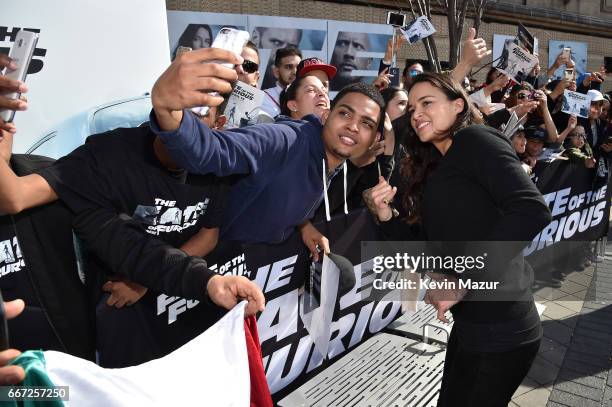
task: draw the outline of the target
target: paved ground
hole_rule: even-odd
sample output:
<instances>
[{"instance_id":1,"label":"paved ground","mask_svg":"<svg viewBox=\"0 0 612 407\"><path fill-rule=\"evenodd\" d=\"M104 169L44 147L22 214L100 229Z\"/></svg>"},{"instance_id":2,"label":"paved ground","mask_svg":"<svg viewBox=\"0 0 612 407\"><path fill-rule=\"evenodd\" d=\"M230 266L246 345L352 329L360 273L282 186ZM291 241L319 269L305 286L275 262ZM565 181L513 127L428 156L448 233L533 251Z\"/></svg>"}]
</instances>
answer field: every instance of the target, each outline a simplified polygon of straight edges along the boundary
<instances>
[{"instance_id":1,"label":"paved ground","mask_svg":"<svg viewBox=\"0 0 612 407\"><path fill-rule=\"evenodd\" d=\"M514 395L511 406L530 407L546 406L551 407L571 406L580 407L612 407L612 243L607 245L605 261L580 271L574 271L560 279L558 287L544 287L535 292L536 301L547 307L542 316L544 335L540 351L527 377Z\"/></svg>"}]
</instances>

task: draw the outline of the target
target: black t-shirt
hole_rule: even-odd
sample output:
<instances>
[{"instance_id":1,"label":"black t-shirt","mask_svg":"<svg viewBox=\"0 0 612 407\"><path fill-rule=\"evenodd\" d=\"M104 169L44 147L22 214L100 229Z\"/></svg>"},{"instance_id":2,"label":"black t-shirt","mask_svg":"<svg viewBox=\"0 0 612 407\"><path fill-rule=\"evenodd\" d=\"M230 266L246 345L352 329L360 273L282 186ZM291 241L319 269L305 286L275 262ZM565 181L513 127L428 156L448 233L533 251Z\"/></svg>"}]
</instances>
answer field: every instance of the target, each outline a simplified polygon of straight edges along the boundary
<instances>
[{"instance_id":1,"label":"black t-shirt","mask_svg":"<svg viewBox=\"0 0 612 407\"><path fill-rule=\"evenodd\" d=\"M40 173L70 209L77 213L93 207L110 208L117 213L127 214L140 223L147 234L178 248L202 228L218 228L222 221L229 186L226 180L217 177L188 174L184 171L169 170L160 163L154 151L155 135L146 127L131 129L120 129L88 138L88 142ZM97 309L98 348L102 365L106 367L119 367L137 364L162 356L179 347L203 331L219 317L220 310L212 306L150 290L133 306L118 310L105 304L106 294L100 299ZM113 242L109 242L108 256L112 256ZM106 269L107 278L113 271Z\"/></svg>"},{"instance_id":2,"label":"black t-shirt","mask_svg":"<svg viewBox=\"0 0 612 407\"><path fill-rule=\"evenodd\" d=\"M0 216L0 288L4 301L11 301L17 299L23 299L26 305L25 309L18 317L8 320L9 340L10 347L21 350L58 350L62 349L34 292L28 276L27 265L20 247L13 222L10 216Z\"/></svg>"},{"instance_id":3,"label":"black t-shirt","mask_svg":"<svg viewBox=\"0 0 612 407\"><path fill-rule=\"evenodd\" d=\"M550 213L540 193L521 167L515 152L509 142L498 132L486 126L471 126L455 134L451 146L427 181L424 200L423 227L428 240L444 242L456 241L483 242L527 242L533 239L550 220ZM490 268L494 274L503 269L503 274L492 276L510 290L515 301L462 301L451 308L455 321L455 328L461 333L463 345L482 351L501 351L538 339L542 334L530 289L533 279L531 268L523 260L520 245L507 243L503 245L491 245L496 252L488 253L487 264L494 264ZM465 273L462 278L470 277Z\"/></svg>"}]
</instances>

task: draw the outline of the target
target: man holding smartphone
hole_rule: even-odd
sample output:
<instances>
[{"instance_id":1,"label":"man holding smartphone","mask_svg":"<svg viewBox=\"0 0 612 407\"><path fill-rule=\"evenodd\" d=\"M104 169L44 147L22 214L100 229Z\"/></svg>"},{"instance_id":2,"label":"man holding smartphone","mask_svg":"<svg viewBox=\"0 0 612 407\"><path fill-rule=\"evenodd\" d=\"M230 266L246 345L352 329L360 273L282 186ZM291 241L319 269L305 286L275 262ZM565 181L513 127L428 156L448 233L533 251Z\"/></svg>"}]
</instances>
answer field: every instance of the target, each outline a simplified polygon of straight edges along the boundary
<instances>
[{"instance_id":1,"label":"man holding smartphone","mask_svg":"<svg viewBox=\"0 0 612 407\"><path fill-rule=\"evenodd\" d=\"M273 124L256 125L232 131L215 131L196 121L186 109L193 105L214 105L219 103L213 96L198 91L206 86L229 87L233 71L219 64L202 64L202 62L219 60L237 64L242 62L240 57L224 50L211 48L192 52L180 61L174 61L156 82L152 94L154 110L151 116L151 126L178 164L195 173L212 173L218 176L241 174L240 180L232 186L226 217L221 229L221 239L253 243L260 242L275 243L284 241L294 232L295 228L312 218L316 209L323 201L329 208L327 196L324 192L335 175L346 170L345 160L363 156L378 136L384 115L384 102L378 91L371 85L353 84L341 90L335 99L330 112L321 119L309 114L301 120L282 119ZM194 76L203 83L194 83Z\"/></svg>"},{"instance_id":2,"label":"man holding smartphone","mask_svg":"<svg viewBox=\"0 0 612 407\"><path fill-rule=\"evenodd\" d=\"M22 111L27 109L27 104L25 97L17 99L10 99L3 95L14 92L25 93L28 89L24 82L8 78L4 75L0 75L0 110L5 109L16 111ZM9 69L13 70L17 68L16 64L5 54L0 54L0 71L4 69ZM6 122L0 118L0 129L7 131L11 133L16 133L16 126L11 122Z\"/></svg>"},{"instance_id":3,"label":"man holding smartphone","mask_svg":"<svg viewBox=\"0 0 612 407\"><path fill-rule=\"evenodd\" d=\"M202 332L217 313L211 303L230 310L241 298L248 299L247 315L263 310L264 299L260 289L254 283L243 277L219 275L208 269L206 262L199 257L214 247L224 202L223 181L199 176L192 177L173 164L164 149L146 126L92 136L86 144L37 174L19 176L4 162L0 161L0 210L9 213L27 213L27 209L61 199L74 215L67 223L69 244L72 251L72 226L87 246L90 262L86 282L98 307L97 334L100 363L109 367L125 367L163 356ZM102 279L109 274L140 284L148 289L148 294L133 306L117 310L100 300ZM74 323L73 314L92 310L87 304L72 303L73 312L65 312L67 322ZM76 340L85 334L82 329L72 329L70 338ZM61 277L53 280L65 287L68 282ZM52 251L58 259L68 258L61 252ZM209 125L214 126L215 116L206 117ZM207 95L212 98L226 100L221 95ZM207 112L210 116L217 110L213 108ZM33 212L41 212L41 208L32 208ZM209 68L216 68L216 64L207 64ZM233 81L238 74L232 70ZM68 294L59 298L68 300ZM224 93L228 90L216 88Z\"/></svg>"}]
</instances>

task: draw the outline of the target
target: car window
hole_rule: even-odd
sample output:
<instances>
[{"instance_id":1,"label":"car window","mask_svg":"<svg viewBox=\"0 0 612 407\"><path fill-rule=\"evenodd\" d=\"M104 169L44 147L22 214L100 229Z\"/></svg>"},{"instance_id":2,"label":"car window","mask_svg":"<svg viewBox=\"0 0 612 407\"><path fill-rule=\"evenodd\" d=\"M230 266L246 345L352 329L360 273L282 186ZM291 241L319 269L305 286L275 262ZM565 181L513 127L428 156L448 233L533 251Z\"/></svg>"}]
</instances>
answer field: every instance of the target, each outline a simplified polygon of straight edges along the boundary
<instances>
[{"instance_id":1,"label":"car window","mask_svg":"<svg viewBox=\"0 0 612 407\"><path fill-rule=\"evenodd\" d=\"M148 120L152 107L149 95L136 98L114 102L92 109L85 110L61 122L55 129L39 139L26 152L30 154L36 154L54 158L58 158L67 154L82 144L88 136L112 130L121 127L137 127Z\"/></svg>"},{"instance_id":2,"label":"car window","mask_svg":"<svg viewBox=\"0 0 612 407\"><path fill-rule=\"evenodd\" d=\"M150 97L145 97L137 99L125 101L106 106L94 112L92 120L91 130L91 134L101 133L122 127L137 127L148 120L149 114L152 108Z\"/></svg>"}]
</instances>

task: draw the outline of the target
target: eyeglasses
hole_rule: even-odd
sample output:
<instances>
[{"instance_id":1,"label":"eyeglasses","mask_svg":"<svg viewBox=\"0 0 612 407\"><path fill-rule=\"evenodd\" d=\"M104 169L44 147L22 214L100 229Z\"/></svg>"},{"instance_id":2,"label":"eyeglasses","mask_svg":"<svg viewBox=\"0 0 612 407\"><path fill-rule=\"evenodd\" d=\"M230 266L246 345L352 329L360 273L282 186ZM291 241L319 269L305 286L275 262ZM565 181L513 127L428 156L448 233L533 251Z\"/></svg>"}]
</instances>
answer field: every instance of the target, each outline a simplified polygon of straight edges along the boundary
<instances>
[{"instance_id":1,"label":"eyeglasses","mask_svg":"<svg viewBox=\"0 0 612 407\"><path fill-rule=\"evenodd\" d=\"M423 73L423 72L416 70L413 69L409 71L409 75L412 77L414 77L422 73Z\"/></svg>"},{"instance_id":2,"label":"eyeglasses","mask_svg":"<svg viewBox=\"0 0 612 407\"><path fill-rule=\"evenodd\" d=\"M252 61L248 60L244 60L243 64L242 62L242 67L245 72L250 74L254 73L258 71L259 65L256 63Z\"/></svg>"}]
</instances>

